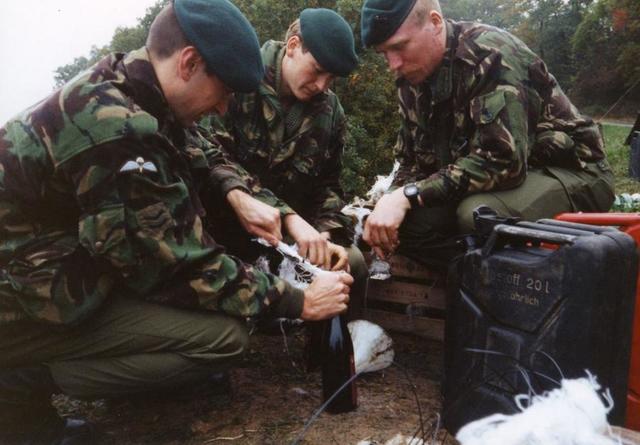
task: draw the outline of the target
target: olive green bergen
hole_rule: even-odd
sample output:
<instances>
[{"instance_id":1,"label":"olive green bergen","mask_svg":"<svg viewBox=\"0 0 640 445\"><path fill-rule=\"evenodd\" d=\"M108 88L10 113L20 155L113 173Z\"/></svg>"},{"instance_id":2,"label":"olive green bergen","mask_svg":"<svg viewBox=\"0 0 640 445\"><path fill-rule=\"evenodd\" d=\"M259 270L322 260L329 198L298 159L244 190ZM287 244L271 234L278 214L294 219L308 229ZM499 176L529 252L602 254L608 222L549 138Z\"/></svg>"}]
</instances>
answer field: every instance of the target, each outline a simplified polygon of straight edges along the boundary
<instances>
[{"instance_id":1,"label":"olive green bergen","mask_svg":"<svg viewBox=\"0 0 640 445\"><path fill-rule=\"evenodd\" d=\"M598 164L598 174L608 171L599 127L589 118L581 115L563 92L553 76L548 72L544 62L515 37L505 31L483 24L447 21L447 46L445 58L435 73L426 81L414 87L400 78L398 85L402 125L396 148L401 167L394 181L395 186L416 181L426 207L457 203L467 196L481 192L506 190L518 187L525 181L528 169L540 167L570 171L584 171ZM613 195L610 187L603 196L597 198L599 208L582 208L577 203L567 210L607 210ZM563 183L562 174L555 175Z\"/></svg>"},{"instance_id":2,"label":"olive green bergen","mask_svg":"<svg viewBox=\"0 0 640 445\"><path fill-rule=\"evenodd\" d=\"M250 190L260 200L279 209L282 215L297 213L321 232L332 231L332 238L345 240L352 237L353 225L351 219L340 212L344 205L340 183L341 160L346 134L346 123L343 109L336 95L330 90L315 96L307 102L296 101L287 111L279 98L279 86L281 82L281 69L285 48L283 42L267 41L262 48L263 61L266 67L266 76L256 92L247 94L236 93L223 120L214 116L211 123L213 135L229 155L232 162L215 166L213 175L219 187L226 191L238 187Z\"/></svg>"},{"instance_id":3,"label":"olive green bergen","mask_svg":"<svg viewBox=\"0 0 640 445\"><path fill-rule=\"evenodd\" d=\"M212 186L208 173L210 163L217 154L210 144L196 133L180 128L168 108L145 49L109 56L57 92L9 122L0 131L0 322L24 319L37 319L66 324L78 322L92 313L113 294L189 308L203 308L243 316L254 316L269 307L283 315L297 317L301 312L302 295L278 278L261 272L224 253L203 228L204 207L198 195L202 188Z\"/></svg>"}]
</instances>

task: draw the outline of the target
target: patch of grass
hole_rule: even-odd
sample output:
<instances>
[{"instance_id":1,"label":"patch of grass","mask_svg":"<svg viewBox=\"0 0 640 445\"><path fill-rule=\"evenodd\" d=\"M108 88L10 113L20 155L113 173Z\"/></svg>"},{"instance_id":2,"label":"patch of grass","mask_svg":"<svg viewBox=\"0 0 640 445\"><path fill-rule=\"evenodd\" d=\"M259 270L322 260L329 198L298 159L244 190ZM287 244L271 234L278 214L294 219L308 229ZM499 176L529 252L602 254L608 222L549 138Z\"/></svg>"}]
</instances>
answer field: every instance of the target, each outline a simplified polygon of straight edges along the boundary
<instances>
[{"instance_id":1,"label":"patch of grass","mask_svg":"<svg viewBox=\"0 0 640 445\"><path fill-rule=\"evenodd\" d=\"M628 177L628 169L630 153L630 147L624 143L630 131L630 128L621 126L607 124L603 124L603 131L607 155L609 161L615 176L615 193L618 195L623 193L627 193L631 194L640 192L640 182L633 180Z\"/></svg>"}]
</instances>

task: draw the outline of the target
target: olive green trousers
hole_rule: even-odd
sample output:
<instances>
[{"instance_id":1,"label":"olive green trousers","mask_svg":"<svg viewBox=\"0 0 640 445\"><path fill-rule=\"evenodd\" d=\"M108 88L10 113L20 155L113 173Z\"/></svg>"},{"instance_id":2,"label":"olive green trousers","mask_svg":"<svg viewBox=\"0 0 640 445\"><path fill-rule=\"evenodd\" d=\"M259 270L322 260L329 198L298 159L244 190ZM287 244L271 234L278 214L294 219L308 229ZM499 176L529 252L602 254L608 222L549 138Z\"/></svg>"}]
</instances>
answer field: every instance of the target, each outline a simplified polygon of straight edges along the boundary
<instances>
[{"instance_id":1,"label":"olive green trousers","mask_svg":"<svg viewBox=\"0 0 640 445\"><path fill-rule=\"evenodd\" d=\"M464 251L464 245L460 242L463 236L472 232L474 227L473 210L479 206L485 205L493 209L501 216L519 217L524 220L533 221L544 218L552 218L559 213L568 212L608 212L615 198L613 175L606 161L589 164L584 170L574 170L555 167L546 167L538 169L530 169L523 184L516 188L508 190L474 194L462 200L459 204L413 209L408 212L399 230L400 243L398 252L419 262L435 267L446 267L450 260Z\"/></svg>"},{"instance_id":2,"label":"olive green trousers","mask_svg":"<svg viewBox=\"0 0 640 445\"><path fill-rule=\"evenodd\" d=\"M65 327L33 322L16 322L0 326L0 368L20 368L40 364L48 365L55 382L67 395L82 399L116 397L154 391L172 390L206 378L213 372L224 370L240 357L248 342L248 334L242 321L221 313L184 310L123 298L115 298L106 303L94 316L75 327Z\"/></svg>"}]
</instances>

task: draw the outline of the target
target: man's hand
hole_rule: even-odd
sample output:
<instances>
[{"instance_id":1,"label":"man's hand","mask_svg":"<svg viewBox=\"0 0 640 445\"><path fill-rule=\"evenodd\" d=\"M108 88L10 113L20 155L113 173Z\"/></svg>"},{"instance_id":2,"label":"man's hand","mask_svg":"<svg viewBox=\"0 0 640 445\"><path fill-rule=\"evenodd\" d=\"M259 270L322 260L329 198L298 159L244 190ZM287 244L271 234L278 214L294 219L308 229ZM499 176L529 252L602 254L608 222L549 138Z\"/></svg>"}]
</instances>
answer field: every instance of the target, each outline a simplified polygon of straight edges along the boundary
<instances>
[{"instance_id":1,"label":"man's hand","mask_svg":"<svg viewBox=\"0 0 640 445\"><path fill-rule=\"evenodd\" d=\"M240 222L246 231L253 235L263 238L272 245L277 245L282 240L281 227L280 212L276 209L254 198L245 192L239 189L234 189L227 193L226 197L229 203L234 210Z\"/></svg>"},{"instance_id":2,"label":"man's hand","mask_svg":"<svg viewBox=\"0 0 640 445\"><path fill-rule=\"evenodd\" d=\"M363 234L363 238L373 249L380 259L384 259L389 254L393 253L399 243L398 236L398 230L407 212L410 208L410 202L404 195L403 189L400 188L391 193L383 195L377 203L373 211L366 220L365 226Z\"/></svg>"},{"instance_id":3,"label":"man's hand","mask_svg":"<svg viewBox=\"0 0 640 445\"><path fill-rule=\"evenodd\" d=\"M333 271L338 271L343 270L350 273L349 267L348 254L347 250L343 247L328 241L328 249L329 251L331 264L325 265L325 269L329 269Z\"/></svg>"},{"instance_id":4,"label":"man's hand","mask_svg":"<svg viewBox=\"0 0 640 445\"><path fill-rule=\"evenodd\" d=\"M314 280L304 292L305 294L303 308L301 316L302 320L322 320L331 318L345 311L349 300L350 287L353 282L353 278L347 272L322 272L316 276Z\"/></svg>"},{"instance_id":5,"label":"man's hand","mask_svg":"<svg viewBox=\"0 0 640 445\"><path fill-rule=\"evenodd\" d=\"M325 268L330 270L331 264L331 257L329 249L329 243L327 239L296 213L284 216L284 225L287 232L296 242L300 256L308 259L311 263Z\"/></svg>"}]
</instances>

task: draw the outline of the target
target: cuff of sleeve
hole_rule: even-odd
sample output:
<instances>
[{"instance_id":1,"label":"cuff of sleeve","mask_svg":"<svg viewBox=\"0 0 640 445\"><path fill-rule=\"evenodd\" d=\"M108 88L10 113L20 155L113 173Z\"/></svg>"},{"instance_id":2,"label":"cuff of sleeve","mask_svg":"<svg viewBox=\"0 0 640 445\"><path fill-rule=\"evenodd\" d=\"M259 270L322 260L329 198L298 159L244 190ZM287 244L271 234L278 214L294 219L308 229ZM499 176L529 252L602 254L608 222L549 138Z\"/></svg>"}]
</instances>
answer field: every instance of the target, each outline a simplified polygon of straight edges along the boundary
<instances>
[{"instance_id":1,"label":"cuff of sleeve","mask_svg":"<svg viewBox=\"0 0 640 445\"><path fill-rule=\"evenodd\" d=\"M278 206L277 207L281 216L281 218L283 218L288 215L295 214L297 213L292 209L292 208L285 204L283 204Z\"/></svg>"},{"instance_id":2,"label":"cuff of sleeve","mask_svg":"<svg viewBox=\"0 0 640 445\"><path fill-rule=\"evenodd\" d=\"M435 177L426 179L417 183L416 184L419 190L420 196L425 207L432 207L439 206L451 201L451 196L446 192L445 181L442 177Z\"/></svg>"},{"instance_id":3,"label":"cuff of sleeve","mask_svg":"<svg viewBox=\"0 0 640 445\"><path fill-rule=\"evenodd\" d=\"M304 291L294 287L289 283L285 281L285 288L280 299L277 304L272 313L274 317L283 317L293 319L300 318L303 309L304 299Z\"/></svg>"},{"instance_id":4,"label":"cuff of sleeve","mask_svg":"<svg viewBox=\"0 0 640 445\"><path fill-rule=\"evenodd\" d=\"M314 226L319 233L325 232L329 232L331 241L340 245L349 245L353 242L355 231L354 232L355 224L347 224L339 221L331 220L319 220L314 222Z\"/></svg>"},{"instance_id":5,"label":"cuff of sleeve","mask_svg":"<svg viewBox=\"0 0 640 445\"><path fill-rule=\"evenodd\" d=\"M232 190L236 189L240 189L246 193L251 194L251 192L247 186L244 182L237 178L227 178L219 182L220 190L223 196L227 196L225 195Z\"/></svg>"},{"instance_id":6,"label":"cuff of sleeve","mask_svg":"<svg viewBox=\"0 0 640 445\"><path fill-rule=\"evenodd\" d=\"M334 220L326 219L317 219L314 224L315 227L318 232L330 232L335 230L344 229L344 225L340 222Z\"/></svg>"}]
</instances>

